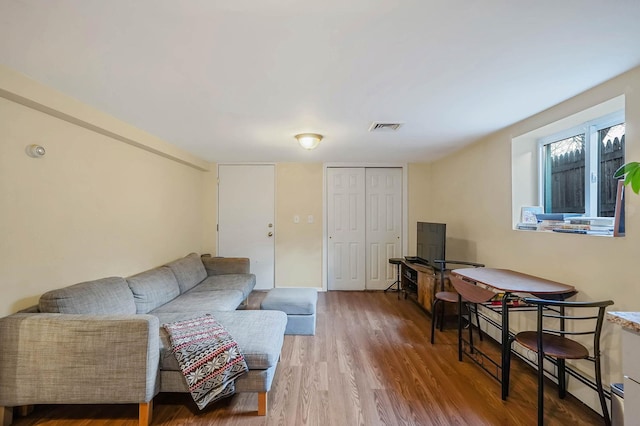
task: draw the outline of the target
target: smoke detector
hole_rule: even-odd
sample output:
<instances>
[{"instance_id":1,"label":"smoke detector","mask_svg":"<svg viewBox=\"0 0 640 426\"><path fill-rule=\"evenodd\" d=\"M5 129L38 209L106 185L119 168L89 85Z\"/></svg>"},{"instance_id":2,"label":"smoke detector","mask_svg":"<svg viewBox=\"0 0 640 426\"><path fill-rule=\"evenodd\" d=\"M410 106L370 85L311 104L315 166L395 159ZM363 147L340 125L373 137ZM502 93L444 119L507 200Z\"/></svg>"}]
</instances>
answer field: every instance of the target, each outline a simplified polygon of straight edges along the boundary
<instances>
[{"instance_id":1,"label":"smoke detector","mask_svg":"<svg viewBox=\"0 0 640 426\"><path fill-rule=\"evenodd\" d=\"M396 131L401 127L403 123L378 122L373 122L369 128L369 132L390 131Z\"/></svg>"}]
</instances>

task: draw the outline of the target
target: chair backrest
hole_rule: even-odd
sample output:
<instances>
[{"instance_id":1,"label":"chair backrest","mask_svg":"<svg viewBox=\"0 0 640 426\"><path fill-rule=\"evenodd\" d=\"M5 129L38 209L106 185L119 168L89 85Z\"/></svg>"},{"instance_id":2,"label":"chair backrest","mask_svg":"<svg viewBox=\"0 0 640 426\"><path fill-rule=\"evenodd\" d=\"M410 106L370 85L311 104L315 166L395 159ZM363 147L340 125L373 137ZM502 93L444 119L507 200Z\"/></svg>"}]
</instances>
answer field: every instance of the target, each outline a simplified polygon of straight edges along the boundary
<instances>
[{"instance_id":1,"label":"chair backrest","mask_svg":"<svg viewBox=\"0 0 640 426\"><path fill-rule=\"evenodd\" d=\"M447 264L452 265L452 264L473 267L477 268L478 267L484 267L485 265L480 263L464 261L456 260L439 259L432 261L439 266L438 267L440 271L440 291L445 291L445 280L447 268Z\"/></svg>"},{"instance_id":2,"label":"chair backrest","mask_svg":"<svg viewBox=\"0 0 640 426\"><path fill-rule=\"evenodd\" d=\"M494 297L495 293L490 290L463 280L457 276L451 274L451 283L455 289L462 297L466 301L473 303L483 303L488 301Z\"/></svg>"},{"instance_id":3,"label":"chair backrest","mask_svg":"<svg viewBox=\"0 0 640 426\"><path fill-rule=\"evenodd\" d=\"M599 355L600 338L606 307L615 303L611 300L593 302L578 302L547 300L536 298L525 298L524 302L537 306L537 329L542 332L561 336L593 335L593 347L595 355ZM568 330L566 321L581 323ZM570 308L571 314L567 314L566 308ZM555 328L550 321L554 321ZM544 320L549 318L549 322Z\"/></svg>"}]
</instances>

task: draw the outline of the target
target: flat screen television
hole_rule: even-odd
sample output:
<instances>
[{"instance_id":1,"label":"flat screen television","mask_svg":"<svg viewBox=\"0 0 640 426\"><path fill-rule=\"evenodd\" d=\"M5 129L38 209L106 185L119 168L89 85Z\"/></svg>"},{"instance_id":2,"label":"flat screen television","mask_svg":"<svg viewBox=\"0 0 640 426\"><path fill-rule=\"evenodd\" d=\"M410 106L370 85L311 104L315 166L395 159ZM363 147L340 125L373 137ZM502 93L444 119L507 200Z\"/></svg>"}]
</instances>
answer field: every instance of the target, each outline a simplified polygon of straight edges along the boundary
<instances>
[{"instance_id":1,"label":"flat screen television","mask_svg":"<svg viewBox=\"0 0 640 426\"><path fill-rule=\"evenodd\" d=\"M441 223L417 222L417 249L416 253L417 261L437 269L439 265L433 262L434 260L445 259L446 228L446 224Z\"/></svg>"}]
</instances>

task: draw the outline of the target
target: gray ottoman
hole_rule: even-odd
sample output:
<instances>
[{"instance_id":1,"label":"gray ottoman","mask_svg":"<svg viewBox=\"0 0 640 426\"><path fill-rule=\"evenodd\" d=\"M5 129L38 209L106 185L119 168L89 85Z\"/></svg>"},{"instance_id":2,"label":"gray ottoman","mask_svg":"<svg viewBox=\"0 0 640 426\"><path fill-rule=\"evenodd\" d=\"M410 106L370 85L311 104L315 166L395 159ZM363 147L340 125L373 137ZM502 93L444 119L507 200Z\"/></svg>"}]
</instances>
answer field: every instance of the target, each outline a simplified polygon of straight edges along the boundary
<instances>
[{"instance_id":1,"label":"gray ottoman","mask_svg":"<svg viewBox=\"0 0 640 426\"><path fill-rule=\"evenodd\" d=\"M315 335L316 319L317 289L311 288L275 288L270 290L262 302L260 308L263 310L277 310L285 312L288 318L285 334L296 335Z\"/></svg>"}]
</instances>

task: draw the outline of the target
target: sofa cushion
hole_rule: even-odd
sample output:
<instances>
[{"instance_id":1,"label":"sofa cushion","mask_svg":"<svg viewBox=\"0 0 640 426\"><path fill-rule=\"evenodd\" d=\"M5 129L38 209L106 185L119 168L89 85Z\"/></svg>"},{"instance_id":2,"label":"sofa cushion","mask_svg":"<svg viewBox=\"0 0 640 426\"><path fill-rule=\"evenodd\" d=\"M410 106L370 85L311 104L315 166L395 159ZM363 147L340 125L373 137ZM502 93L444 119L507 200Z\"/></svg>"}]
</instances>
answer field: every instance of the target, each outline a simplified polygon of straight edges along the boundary
<instances>
[{"instance_id":1,"label":"sofa cushion","mask_svg":"<svg viewBox=\"0 0 640 426\"><path fill-rule=\"evenodd\" d=\"M244 356L250 370L266 369L276 365L279 359L280 353L282 347L287 320L286 314L280 311L269 311L247 310L245 311L221 312L211 313L214 318L219 321L236 341ZM160 370L180 371L178 363L172 352L168 334L161 325L160 330ZM192 312L190 313L165 313L157 314L160 324L170 323L200 316L207 312Z\"/></svg>"},{"instance_id":2,"label":"sofa cushion","mask_svg":"<svg viewBox=\"0 0 640 426\"><path fill-rule=\"evenodd\" d=\"M207 292L211 291L230 290L237 290L243 292L243 300L247 298L255 286L256 279L254 274L226 274L224 275L218 275L210 276L193 288L190 292L199 292L203 291Z\"/></svg>"},{"instance_id":3,"label":"sofa cushion","mask_svg":"<svg viewBox=\"0 0 640 426\"><path fill-rule=\"evenodd\" d=\"M249 258L231 257L226 258L224 257L212 257L209 255L202 255L201 259L206 270L208 276L227 274L245 274L250 273L250 262Z\"/></svg>"},{"instance_id":4,"label":"sofa cushion","mask_svg":"<svg viewBox=\"0 0 640 426\"><path fill-rule=\"evenodd\" d=\"M39 311L46 313L110 315L125 314L137 314L133 294L124 278L118 277L109 277L101 279L85 282L47 292L40 297L39 304Z\"/></svg>"},{"instance_id":5,"label":"sofa cushion","mask_svg":"<svg viewBox=\"0 0 640 426\"><path fill-rule=\"evenodd\" d=\"M315 314L317 301L317 290L314 288L272 288L268 293L261 303L261 309L268 310L279 310L288 314L299 315L310 315Z\"/></svg>"},{"instance_id":6,"label":"sofa cushion","mask_svg":"<svg viewBox=\"0 0 640 426\"><path fill-rule=\"evenodd\" d=\"M173 272L167 267L164 266L146 271L127 278L126 280L133 294L138 314L145 314L158 307L163 305L177 297L180 293L178 282Z\"/></svg>"},{"instance_id":7,"label":"sofa cushion","mask_svg":"<svg viewBox=\"0 0 640 426\"><path fill-rule=\"evenodd\" d=\"M174 274L178 282L181 294L188 291L206 278L207 274L203 264L199 256L195 253L192 253L187 256L169 263L165 266L169 267Z\"/></svg>"},{"instance_id":8,"label":"sofa cushion","mask_svg":"<svg viewBox=\"0 0 640 426\"><path fill-rule=\"evenodd\" d=\"M148 313L155 315L158 313L174 313L199 311L203 312L224 311L233 311L241 304L244 299L242 293L237 290L223 290L212 292L191 292L185 293Z\"/></svg>"}]
</instances>

